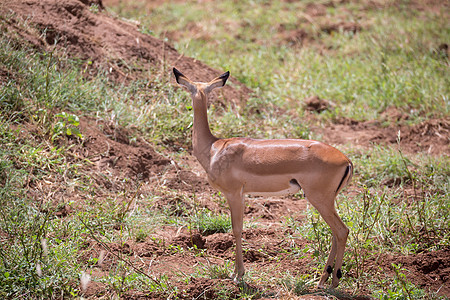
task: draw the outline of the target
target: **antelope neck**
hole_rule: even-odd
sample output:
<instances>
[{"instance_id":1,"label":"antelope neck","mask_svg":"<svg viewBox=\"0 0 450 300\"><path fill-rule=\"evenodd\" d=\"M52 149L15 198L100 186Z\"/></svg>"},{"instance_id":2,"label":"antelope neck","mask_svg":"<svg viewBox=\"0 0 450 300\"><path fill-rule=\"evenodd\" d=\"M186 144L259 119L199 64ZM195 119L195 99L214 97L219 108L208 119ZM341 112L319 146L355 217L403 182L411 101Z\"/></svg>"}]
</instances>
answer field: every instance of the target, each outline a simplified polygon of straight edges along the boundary
<instances>
[{"instance_id":1,"label":"antelope neck","mask_svg":"<svg viewBox=\"0 0 450 300\"><path fill-rule=\"evenodd\" d=\"M207 99L205 94L203 90L199 90L193 100L194 117L193 128L193 153L205 170L208 172L211 158L210 150L213 143L218 140L211 132L209 126L207 114Z\"/></svg>"}]
</instances>

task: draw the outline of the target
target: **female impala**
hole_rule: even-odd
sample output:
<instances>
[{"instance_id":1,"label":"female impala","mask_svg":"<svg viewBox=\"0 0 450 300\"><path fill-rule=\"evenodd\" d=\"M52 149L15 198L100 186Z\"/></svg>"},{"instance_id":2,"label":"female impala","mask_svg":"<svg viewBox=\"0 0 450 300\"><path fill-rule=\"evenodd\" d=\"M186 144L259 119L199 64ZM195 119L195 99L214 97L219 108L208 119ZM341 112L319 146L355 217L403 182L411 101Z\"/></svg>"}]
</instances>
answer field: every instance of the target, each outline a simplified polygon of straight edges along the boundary
<instances>
[{"instance_id":1,"label":"female impala","mask_svg":"<svg viewBox=\"0 0 450 300\"><path fill-rule=\"evenodd\" d=\"M236 241L236 260L233 281L238 282L244 274L244 267L242 249L242 238L244 206L244 194L260 195L264 196L275 195L293 194L302 189L307 199L319 212L331 229L333 236L331 250L318 286L323 287L330 274L333 272L332 287L336 287L342 275L341 269L346 242L349 230L337 214L334 205L336 195L351 179L353 172L353 165L347 157L335 148L317 141L293 139L260 140L248 138L236 138L220 139L215 137L210 130L207 117L207 97L213 89L224 86L229 76L227 72L207 83L199 82L193 82L175 68L173 70L177 83L187 88L192 95L194 115L193 132L193 153L207 173L210 184L224 194L230 207L233 233ZM334 270L332 266L334 261Z\"/></svg>"}]
</instances>

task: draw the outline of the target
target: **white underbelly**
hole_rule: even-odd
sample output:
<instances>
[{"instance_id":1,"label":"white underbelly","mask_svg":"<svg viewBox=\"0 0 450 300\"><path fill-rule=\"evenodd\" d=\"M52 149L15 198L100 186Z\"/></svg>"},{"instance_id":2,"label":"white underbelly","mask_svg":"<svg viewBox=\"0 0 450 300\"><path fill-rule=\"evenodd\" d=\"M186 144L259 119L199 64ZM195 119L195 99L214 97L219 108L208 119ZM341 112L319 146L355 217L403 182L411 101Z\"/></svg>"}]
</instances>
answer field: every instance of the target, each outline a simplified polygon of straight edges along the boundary
<instances>
[{"instance_id":1,"label":"white underbelly","mask_svg":"<svg viewBox=\"0 0 450 300\"><path fill-rule=\"evenodd\" d=\"M299 184L295 180L291 180L289 183L289 187L285 189L270 191L263 191L263 187L259 192L258 189L251 190L245 193L252 196L260 196L267 197L276 196L280 196L292 194L295 194L299 192L301 188Z\"/></svg>"}]
</instances>

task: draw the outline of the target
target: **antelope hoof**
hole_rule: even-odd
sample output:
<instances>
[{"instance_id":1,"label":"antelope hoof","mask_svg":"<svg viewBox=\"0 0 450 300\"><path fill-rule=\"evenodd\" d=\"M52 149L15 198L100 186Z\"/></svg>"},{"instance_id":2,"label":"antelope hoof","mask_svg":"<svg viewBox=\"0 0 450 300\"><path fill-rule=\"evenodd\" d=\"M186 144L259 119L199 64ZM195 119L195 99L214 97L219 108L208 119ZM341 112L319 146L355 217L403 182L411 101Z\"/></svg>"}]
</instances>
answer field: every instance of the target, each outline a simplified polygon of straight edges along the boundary
<instances>
[{"instance_id":1,"label":"antelope hoof","mask_svg":"<svg viewBox=\"0 0 450 300\"><path fill-rule=\"evenodd\" d=\"M332 272L332 270L331 266L328 266L326 270L323 272L318 285L318 289L324 289L325 287L324 288L325 283L329 277Z\"/></svg>"},{"instance_id":2,"label":"antelope hoof","mask_svg":"<svg viewBox=\"0 0 450 300\"><path fill-rule=\"evenodd\" d=\"M333 278L331 287L332 289L337 288L337 287L339 284L339 279L335 279Z\"/></svg>"},{"instance_id":3,"label":"antelope hoof","mask_svg":"<svg viewBox=\"0 0 450 300\"><path fill-rule=\"evenodd\" d=\"M333 277L331 285L332 290L333 289L338 287L340 280L339 278Z\"/></svg>"},{"instance_id":4,"label":"antelope hoof","mask_svg":"<svg viewBox=\"0 0 450 300\"><path fill-rule=\"evenodd\" d=\"M336 288L339 284L340 278L342 278L342 274L341 269L338 269L335 276L333 276L332 280L332 284L331 286L332 288Z\"/></svg>"},{"instance_id":5,"label":"antelope hoof","mask_svg":"<svg viewBox=\"0 0 450 300\"><path fill-rule=\"evenodd\" d=\"M233 275L232 279L234 284L235 284L239 287L245 286L246 284L244 280L243 281L242 277L235 276Z\"/></svg>"}]
</instances>

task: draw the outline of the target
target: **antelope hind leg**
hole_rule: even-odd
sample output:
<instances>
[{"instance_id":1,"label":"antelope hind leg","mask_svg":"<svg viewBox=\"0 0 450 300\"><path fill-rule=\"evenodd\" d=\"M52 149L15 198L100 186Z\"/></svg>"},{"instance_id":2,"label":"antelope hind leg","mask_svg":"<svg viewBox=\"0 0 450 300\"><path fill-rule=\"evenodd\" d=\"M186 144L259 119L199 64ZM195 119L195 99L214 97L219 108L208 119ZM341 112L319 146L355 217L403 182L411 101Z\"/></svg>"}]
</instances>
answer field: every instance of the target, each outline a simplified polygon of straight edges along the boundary
<instances>
[{"instance_id":1,"label":"antelope hind leg","mask_svg":"<svg viewBox=\"0 0 450 300\"><path fill-rule=\"evenodd\" d=\"M333 274L332 283L331 287L334 288L338 286L340 278L342 277L342 271L341 271L347 238L349 233L348 229L336 212L334 205L334 197L328 201L324 201L325 198L321 199L317 198L315 199L308 199L313 206L317 209L322 217L331 229L333 236L333 241L329 256L325 268L318 285L319 288L323 287L325 282L331 273ZM331 266L335 259L334 268ZM331 205L324 205L327 203Z\"/></svg>"},{"instance_id":2,"label":"antelope hind leg","mask_svg":"<svg viewBox=\"0 0 450 300\"><path fill-rule=\"evenodd\" d=\"M333 270L334 261L336 256L337 244L335 236L333 234L331 250L325 266L318 285L318 288L324 288L324 285L327 280L331 274Z\"/></svg>"}]
</instances>

